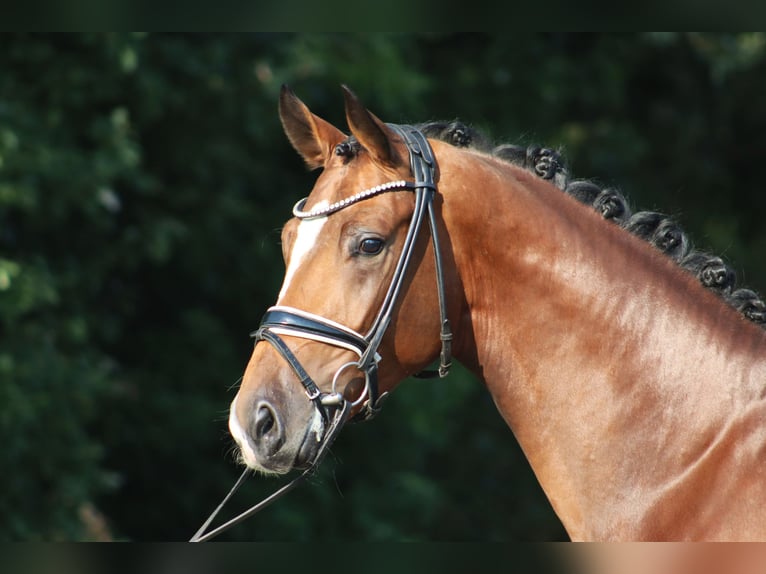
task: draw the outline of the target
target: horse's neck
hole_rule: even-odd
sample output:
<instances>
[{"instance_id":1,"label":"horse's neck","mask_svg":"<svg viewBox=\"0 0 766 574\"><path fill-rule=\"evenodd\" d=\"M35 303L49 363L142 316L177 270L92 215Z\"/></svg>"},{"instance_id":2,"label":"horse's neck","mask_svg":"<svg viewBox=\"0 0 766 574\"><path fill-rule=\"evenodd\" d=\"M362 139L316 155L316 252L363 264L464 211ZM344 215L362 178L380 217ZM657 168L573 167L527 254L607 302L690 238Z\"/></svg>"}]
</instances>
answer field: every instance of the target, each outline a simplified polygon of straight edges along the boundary
<instances>
[{"instance_id":1,"label":"horse's neck","mask_svg":"<svg viewBox=\"0 0 766 574\"><path fill-rule=\"evenodd\" d=\"M464 358L485 381L499 409L509 423L564 524L574 537L618 535L619 523L639 523L668 494L667 486L685 475L691 461L698 461L737 419L747 414L748 405L763 395L766 384L766 334L751 326L663 255L531 175L488 162L483 181L474 184L475 193L464 188L445 192L445 216L469 310L464 328L471 330L471 349L463 351ZM452 177L462 177L459 165ZM647 535L636 530L630 536Z\"/></svg>"}]
</instances>

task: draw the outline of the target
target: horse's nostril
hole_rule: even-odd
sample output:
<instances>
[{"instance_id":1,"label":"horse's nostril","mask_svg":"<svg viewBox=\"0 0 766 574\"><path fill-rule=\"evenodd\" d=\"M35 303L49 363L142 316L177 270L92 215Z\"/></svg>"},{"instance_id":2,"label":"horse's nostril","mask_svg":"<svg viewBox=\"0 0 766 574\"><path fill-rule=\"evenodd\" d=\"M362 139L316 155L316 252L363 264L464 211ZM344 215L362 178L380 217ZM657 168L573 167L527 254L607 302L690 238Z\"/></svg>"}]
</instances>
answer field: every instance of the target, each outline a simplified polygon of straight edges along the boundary
<instances>
[{"instance_id":1,"label":"horse's nostril","mask_svg":"<svg viewBox=\"0 0 766 574\"><path fill-rule=\"evenodd\" d=\"M258 405L255 411L253 425L253 435L255 450L259 455L267 458L274 455L281 447L284 442L284 434L283 429L275 410L269 403L262 401Z\"/></svg>"},{"instance_id":2,"label":"horse's nostril","mask_svg":"<svg viewBox=\"0 0 766 574\"><path fill-rule=\"evenodd\" d=\"M275 420L274 413L270 407L266 405L262 405L257 409L255 421L255 435L256 439L260 439L269 434L275 426Z\"/></svg>"}]
</instances>

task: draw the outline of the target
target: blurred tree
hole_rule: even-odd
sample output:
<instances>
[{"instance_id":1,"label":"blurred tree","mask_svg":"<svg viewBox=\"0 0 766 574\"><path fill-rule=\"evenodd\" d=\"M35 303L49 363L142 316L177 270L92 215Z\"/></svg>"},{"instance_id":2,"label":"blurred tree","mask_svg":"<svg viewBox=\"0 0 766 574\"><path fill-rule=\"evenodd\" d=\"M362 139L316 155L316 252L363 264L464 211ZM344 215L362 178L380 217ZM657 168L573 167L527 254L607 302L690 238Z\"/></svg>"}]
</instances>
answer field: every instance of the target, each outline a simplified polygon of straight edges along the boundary
<instances>
[{"instance_id":1,"label":"blurred tree","mask_svg":"<svg viewBox=\"0 0 766 574\"><path fill-rule=\"evenodd\" d=\"M227 407L250 352L248 334L275 296L283 275L278 232L294 201L309 190L316 174L307 173L282 134L275 107L280 84L287 81L315 112L340 126L344 125L339 83L349 84L378 116L397 123L459 117L502 141L562 146L574 175L622 187L637 207L658 209L678 216L699 246L726 255L748 285L766 292L764 200L759 170L766 131L764 34L598 34L338 34L154 35L150 34L6 35L0 59L0 431L6 445L0 457L0 538L7 540L117 538L144 540L186 540L237 475L226 430ZM566 537L515 442L481 385L460 369L441 383L406 381L376 421L347 429L314 481L227 535L228 539L284 540L373 539L558 539ZM263 479L248 484L237 501L242 507L274 489L278 481Z\"/></svg>"}]
</instances>

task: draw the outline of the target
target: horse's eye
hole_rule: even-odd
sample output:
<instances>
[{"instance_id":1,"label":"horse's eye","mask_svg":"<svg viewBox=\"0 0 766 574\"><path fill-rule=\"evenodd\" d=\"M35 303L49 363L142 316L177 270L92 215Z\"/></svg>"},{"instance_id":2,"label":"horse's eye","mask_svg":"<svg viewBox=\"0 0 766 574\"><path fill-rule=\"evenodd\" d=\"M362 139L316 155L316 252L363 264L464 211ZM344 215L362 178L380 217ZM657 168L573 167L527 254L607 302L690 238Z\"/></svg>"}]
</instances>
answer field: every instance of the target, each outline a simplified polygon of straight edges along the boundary
<instances>
[{"instance_id":1,"label":"horse's eye","mask_svg":"<svg viewBox=\"0 0 766 574\"><path fill-rule=\"evenodd\" d=\"M359 245L359 253L366 255L375 255L381 252L383 248L384 244L384 240L377 238L366 238L361 241Z\"/></svg>"}]
</instances>

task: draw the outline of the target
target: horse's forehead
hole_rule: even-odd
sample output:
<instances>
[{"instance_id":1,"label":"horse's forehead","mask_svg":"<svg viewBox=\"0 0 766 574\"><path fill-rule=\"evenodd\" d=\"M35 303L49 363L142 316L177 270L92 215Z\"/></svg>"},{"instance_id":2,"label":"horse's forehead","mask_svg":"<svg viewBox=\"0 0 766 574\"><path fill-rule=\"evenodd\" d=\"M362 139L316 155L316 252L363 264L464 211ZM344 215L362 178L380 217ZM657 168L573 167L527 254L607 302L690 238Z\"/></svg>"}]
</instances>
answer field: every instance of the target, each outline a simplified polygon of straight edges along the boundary
<instances>
[{"instance_id":1,"label":"horse's forehead","mask_svg":"<svg viewBox=\"0 0 766 574\"><path fill-rule=\"evenodd\" d=\"M406 176L393 170L378 165L370 159L369 154L362 151L351 158L333 156L318 177L309 196L306 208L313 207L312 203L327 199L332 202L354 194L363 189L391 181L402 179Z\"/></svg>"}]
</instances>

